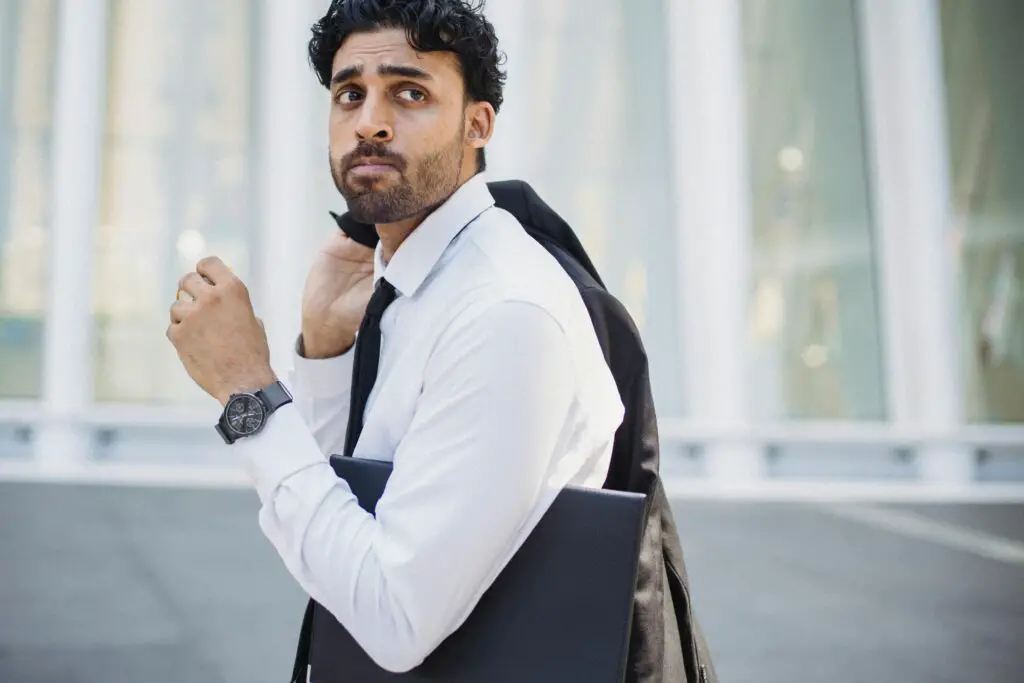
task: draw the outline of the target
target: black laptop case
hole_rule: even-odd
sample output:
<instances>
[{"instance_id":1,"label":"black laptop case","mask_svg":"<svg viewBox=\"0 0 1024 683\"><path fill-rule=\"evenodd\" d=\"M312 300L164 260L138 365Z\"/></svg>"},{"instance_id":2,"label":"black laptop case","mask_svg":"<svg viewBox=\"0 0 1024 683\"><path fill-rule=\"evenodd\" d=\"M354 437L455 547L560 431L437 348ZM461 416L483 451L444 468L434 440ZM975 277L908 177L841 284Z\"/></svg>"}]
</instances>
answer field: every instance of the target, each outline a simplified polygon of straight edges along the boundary
<instances>
[{"instance_id":1,"label":"black laptop case","mask_svg":"<svg viewBox=\"0 0 1024 683\"><path fill-rule=\"evenodd\" d=\"M309 680L313 683L547 683L621 683L624 677L646 502L641 494L569 487L564 489L461 627L445 641L415 670L397 675L378 667L327 610L317 604L313 619ZM335 456L330 461L338 477L345 479L365 510L373 513L391 472L391 463Z\"/></svg>"}]
</instances>

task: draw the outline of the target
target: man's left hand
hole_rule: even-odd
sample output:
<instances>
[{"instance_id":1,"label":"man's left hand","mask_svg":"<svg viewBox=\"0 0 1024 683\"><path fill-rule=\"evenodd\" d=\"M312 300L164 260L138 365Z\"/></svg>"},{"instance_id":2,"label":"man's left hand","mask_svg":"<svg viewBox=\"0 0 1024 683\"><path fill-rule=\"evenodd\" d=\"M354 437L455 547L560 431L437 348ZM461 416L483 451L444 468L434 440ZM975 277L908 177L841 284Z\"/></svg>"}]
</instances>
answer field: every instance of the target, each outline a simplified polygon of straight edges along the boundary
<instances>
[{"instance_id":1,"label":"man's left hand","mask_svg":"<svg viewBox=\"0 0 1024 683\"><path fill-rule=\"evenodd\" d=\"M224 405L234 393L251 392L273 383L276 379L270 364L268 343L263 326L254 313L247 288L218 257L206 257L197 264L196 271L186 274L179 282L179 290L189 296L175 301L171 308L171 321L166 334L175 348L187 372L200 387Z\"/></svg>"}]
</instances>

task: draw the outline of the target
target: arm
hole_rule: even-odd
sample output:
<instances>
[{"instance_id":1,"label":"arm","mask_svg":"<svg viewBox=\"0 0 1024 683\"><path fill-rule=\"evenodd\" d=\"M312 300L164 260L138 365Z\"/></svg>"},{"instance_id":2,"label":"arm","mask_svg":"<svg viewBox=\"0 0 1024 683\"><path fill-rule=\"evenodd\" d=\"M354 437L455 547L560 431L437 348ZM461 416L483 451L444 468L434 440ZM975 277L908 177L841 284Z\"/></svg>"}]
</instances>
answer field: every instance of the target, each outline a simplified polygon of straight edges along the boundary
<instances>
[{"instance_id":1,"label":"arm","mask_svg":"<svg viewBox=\"0 0 1024 683\"><path fill-rule=\"evenodd\" d=\"M294 412L283 408L274 425L244 446L263 504L259 522L293 575L316 600L331 612L380 666L394 672L412 669L461 624L511 554L526 524L535 522L537 501L551 502L559 487L548 482L549 467L556 457L575 392L571 359L562 330L547 313L529 304L505 302L441 341L429 364L418 411L396 453L394 469L374 519L360 508L344 481L337 479Z\"/></svg>"}]
</instances>

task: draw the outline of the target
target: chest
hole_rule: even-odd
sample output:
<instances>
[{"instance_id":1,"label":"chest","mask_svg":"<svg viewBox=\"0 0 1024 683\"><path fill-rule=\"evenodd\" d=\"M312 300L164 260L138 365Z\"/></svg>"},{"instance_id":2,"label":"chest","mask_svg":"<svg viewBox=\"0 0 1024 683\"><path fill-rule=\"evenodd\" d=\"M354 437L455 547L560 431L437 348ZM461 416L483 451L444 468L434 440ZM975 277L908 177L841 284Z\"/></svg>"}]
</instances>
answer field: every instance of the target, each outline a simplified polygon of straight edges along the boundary
<instances>
[{"instance_id":1,"label":"chest","mask_svg":"<svg viewBox=\"0 0 1024 683\"><path fill-rule=\"evenodd\" d=\"M381 350L377 378L369 396L364 417L364 426L355 452L355 456L390 461L402 438L408 431L423 389L423 383L428 364L441 335L449 323L449 317L444 315L444 306L438 308L435 302L399 298L386 311L381 322Z\"/></svg>"}]
</instances>

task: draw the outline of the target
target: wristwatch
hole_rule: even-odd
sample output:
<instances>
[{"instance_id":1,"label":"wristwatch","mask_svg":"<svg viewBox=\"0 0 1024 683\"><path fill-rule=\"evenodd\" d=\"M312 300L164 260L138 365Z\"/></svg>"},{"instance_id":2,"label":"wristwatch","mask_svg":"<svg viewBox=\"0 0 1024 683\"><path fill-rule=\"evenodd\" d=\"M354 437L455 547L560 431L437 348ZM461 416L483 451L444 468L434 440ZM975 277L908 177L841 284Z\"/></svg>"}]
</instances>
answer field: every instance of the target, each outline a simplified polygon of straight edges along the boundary
<instances>
[{"instance_id":1,"label":"wristwatch","mask_svg":"<svg viewBox=\"0 0 1024 683\"><path fill-rule=\"evenodd\" d=\"M280 407L293 401L293 397L282 383L278 381L254 392L233 394L226 403L215 429L227 444L233 444L239 439L256 435L264 428L270 415Z\"/></svg>"}]
</instances>

